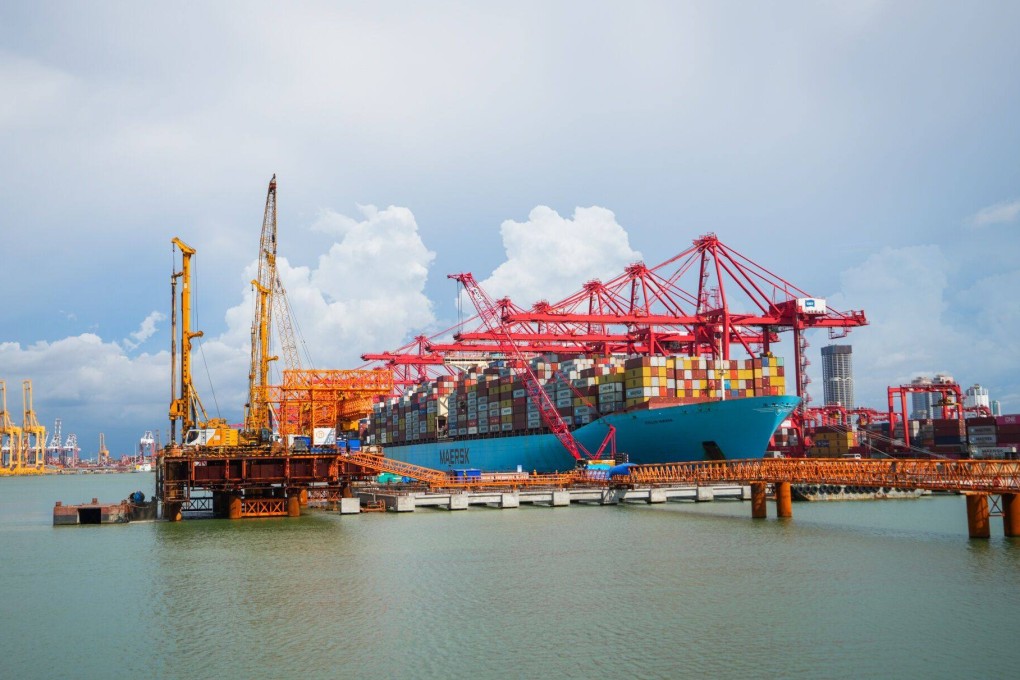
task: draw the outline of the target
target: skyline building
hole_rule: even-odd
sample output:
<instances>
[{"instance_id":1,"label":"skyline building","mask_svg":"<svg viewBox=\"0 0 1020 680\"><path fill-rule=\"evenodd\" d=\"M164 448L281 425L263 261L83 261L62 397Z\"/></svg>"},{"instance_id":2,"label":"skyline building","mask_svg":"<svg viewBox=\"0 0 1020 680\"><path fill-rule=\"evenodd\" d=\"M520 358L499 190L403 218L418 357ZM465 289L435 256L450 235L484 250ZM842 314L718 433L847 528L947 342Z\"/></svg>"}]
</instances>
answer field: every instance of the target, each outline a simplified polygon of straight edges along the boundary
<instances>
[{"instance_id":1,"label":"skyline building","mask_svg":"<svg viewBox=\"0 0 1020 680\"><path fill-rule=\"evenodd\" d=\"M852 362L852 345L828 345L821 348L822 364L824 401L825 405L841 405L848 409L854 408L854 388Z\"/></svg>"},{"instance_id":2,"label":"skyline building","mask_svg":"<svg viewBox=\"0 0 1020 680\"><path fill-rule=\"evenodd\" d=\"M965 390L964 406L968 408L975 408L981 406L988 408L991 412L991 403L988 389L983 387L979 384L975 384Z\"/></svg>"}]
</instances>

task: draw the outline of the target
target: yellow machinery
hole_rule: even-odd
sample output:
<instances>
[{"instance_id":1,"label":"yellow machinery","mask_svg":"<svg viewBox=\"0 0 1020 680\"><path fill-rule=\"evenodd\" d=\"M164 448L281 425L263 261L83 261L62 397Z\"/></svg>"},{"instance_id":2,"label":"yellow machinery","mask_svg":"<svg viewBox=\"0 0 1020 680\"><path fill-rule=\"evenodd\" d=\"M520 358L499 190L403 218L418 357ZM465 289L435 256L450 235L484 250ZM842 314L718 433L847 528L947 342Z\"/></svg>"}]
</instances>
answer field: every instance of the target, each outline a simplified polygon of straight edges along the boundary
<instances>
[{"instance_id":1,"label":"yellow machinery","mask_svg":"<svg viewBox=\"0 0 1020 680\"><path fill-rule=\"evenodd\" d=\"M186 446L236 446L238 442L238 432L227 425L224 420L209 418L193 385L191 363L192 340L202 336L202 331L193 331L191 327L192 309L192 258L197 251L176 237L171 242L182 254L182 269L171 276L173 307L171 317L172 332L171 351L171 400L169 412L170 422L170 445L182 444ZM179 283L181 291L178 304L177 288ZM180 338L180 350L179 363L177 345ZM180 441L177 433L180 422Z\"/></svg>"},{"instance_id":2,"label":"yellow machinery","mask_svg":"<svg viewBox=\"0 0 1020 680\"><path fill-rule=\"evenodd\" d=\"M107 465L110 461L110 454L105 445L105 437L104 433L99 433L99 448L97 456L97 463L100 465Z\"/></svg>"},{"instance_id":3,"label":"yellow machinery","mask_svg":"<svg viewBox=\"0 0 1020 680\"><path fill-rule=\"evenodd\" d=\"M2 455L0 459L0 474L7 473L20 469L22 465L21 455L22 429L13 422L7 410L6 389L6 382L0 378L0 451Z\"/></svg>"},{"instance_id":4,"label":"yellow machinery","mask_svg":"<svg viewBox=\"0 0 1020 680\"><path fill-rule=\"evenodd\" d=\"M356 430L358 421L372 411L372 405L375 398L391 394L394 386L392 373L388 370L377 369L369 370L284 370L283 385L277 389L279 406L279 431L282 436L312 434L319 430L339 427L343 430Z\"/></svg>"},{"instance_id":5,"label":"yellow machinery","mask_svg":"<svg viewBox=\"0 0 1020 680\"><path fill-rule=\"evenodd\" d=\"M270 415L269 374L269 364L279 358L270 354L270 339L274 300L277 290L282 291L276 266L277 228L276 179L274 175L269 184L260 239L258 267L258 278L252 281L254 289L254 311L252 321L248 401L246 405L244 422L245 436L249 440L267 443L272 440L273 425Z\"/></svg>"},{"instance_id":6,"label":"yellow machinery","mask_svg":"<svg viewBox=\"0 0 1020 680\"><path fill-rule=\"evenodd\" d=\"M23 380L23 401L24 411L22 429L22 439L21 456L23 464L31 468L42 469L45 461L46 428L39 422L33 409L32 388L32 380Z\"/></svg>"},{"instance_id":7,"label":"yellow machinery","mask_svg":"<svg viewBox=\"0 0 1020 680\"><path fill-rule=\"evenodd\" d=\"M279 435L309 435L316 428L353 428L359 419L370 413L373 398L390 394L393 388L392 376L378 371L322 371L301 369L287 296L277 270L277 184L275 174L269 183L260 238L258 273L252 284L254 291L248 395L242 430L233 429L221 419L209 419L193 386L191 366L191 340L203 334L191 329L191 259L196 251L175 237L172 243L182 252L182 269L172 275L173 309L172 371L170 416L172 445L216 447L272 448ZM271 353L271 331L275 322L285 366L283 387L270 385L270 364L280 358ZM177 354L177 337L181 339L179 364ZM181 287L178 319L177 284ZM181 425L181 442L177 436L177 422Z\"/></svg>"}]
</instances>

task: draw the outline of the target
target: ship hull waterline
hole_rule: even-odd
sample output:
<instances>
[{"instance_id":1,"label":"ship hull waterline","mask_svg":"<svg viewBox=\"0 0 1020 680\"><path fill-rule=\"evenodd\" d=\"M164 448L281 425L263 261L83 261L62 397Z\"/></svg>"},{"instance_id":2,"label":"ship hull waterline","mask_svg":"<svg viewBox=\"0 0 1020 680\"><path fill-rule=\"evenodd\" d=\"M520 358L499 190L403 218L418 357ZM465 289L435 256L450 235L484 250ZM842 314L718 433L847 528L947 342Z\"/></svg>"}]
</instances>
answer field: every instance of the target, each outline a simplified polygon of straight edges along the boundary
<instances>
[{"instance_id":1,"label":"ship hull waterline","mask_svg":"<svg viewBox=\"0 0 1020 680\"><path fill-rule=\"evenodd\" d=\"M604 440L610 423L616 428L616 449L635 464L655 464L713 459L741 459L762 457L774 432L800 402L797 396L766 396L679 405L607 414L572 431L574 438L590 452L596 452ZM382 445L387 457L439 470L476 469L488 472L525 472L548 473L573 469L577 463L553 433L534 432L481 438L463 437L420 443Z\"/></svg>"}]
</instances>

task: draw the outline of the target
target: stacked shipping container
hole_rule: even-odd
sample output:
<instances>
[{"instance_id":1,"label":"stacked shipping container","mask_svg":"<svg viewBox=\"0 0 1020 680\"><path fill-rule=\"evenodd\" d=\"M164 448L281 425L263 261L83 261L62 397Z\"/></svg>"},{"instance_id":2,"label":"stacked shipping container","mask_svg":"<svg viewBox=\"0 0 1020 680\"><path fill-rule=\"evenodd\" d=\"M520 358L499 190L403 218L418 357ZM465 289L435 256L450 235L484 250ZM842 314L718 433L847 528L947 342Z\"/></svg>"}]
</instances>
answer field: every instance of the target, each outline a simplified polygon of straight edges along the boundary
<instances>
[{"instance_id":1,"label":"stacked shipping container","mask_svg":"<svg viewBox=\"0 0 1020 680\"><path fill-rule=\"evenodd\" d=\"M719 360L676 356L640 357L577 358L561 362L551 356L533 359L529 365L562 419L573 427L587 424L604 414L635 408L757 396L786 394L783 359L769 356L743 360ZM448 377L420 385L405 395L375 404L369 427L370 440L379 444L401 444L435 440L439 437L469 437L528 432L545 428L537 405L532 403L523 380L502 361L469 370L456 378Z\"/></svg>"}]
</instances>

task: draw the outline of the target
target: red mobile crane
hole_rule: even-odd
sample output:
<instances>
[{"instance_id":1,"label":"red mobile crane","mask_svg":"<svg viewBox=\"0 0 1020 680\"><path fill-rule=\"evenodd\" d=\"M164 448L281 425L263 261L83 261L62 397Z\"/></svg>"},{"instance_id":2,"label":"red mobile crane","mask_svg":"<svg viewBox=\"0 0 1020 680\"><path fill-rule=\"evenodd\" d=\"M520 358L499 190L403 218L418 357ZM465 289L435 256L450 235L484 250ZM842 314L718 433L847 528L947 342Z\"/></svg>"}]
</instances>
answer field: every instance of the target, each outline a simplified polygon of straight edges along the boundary
<instances>
[{"instance_id":1,"label":"red mobile crane","mask_svg":"<svg viewBox=\"0 0 1020 680\"><path fill-rule=\"evenodd\" d=\"M532 370L527 360L517 346L511 333L505 326L495 304L477 283L471 272L447 276L461 283L473 302L484 324L493 335L501 336L505 341L504 346L512 356L511 365L522 376L530 401L538 407L542 420L576 461L600 459L608 444L615 455L615 428L610 425L608 433L597 451L593 453L589 451L575 439L547 393Z\"/></svg>"}]
</instances>

